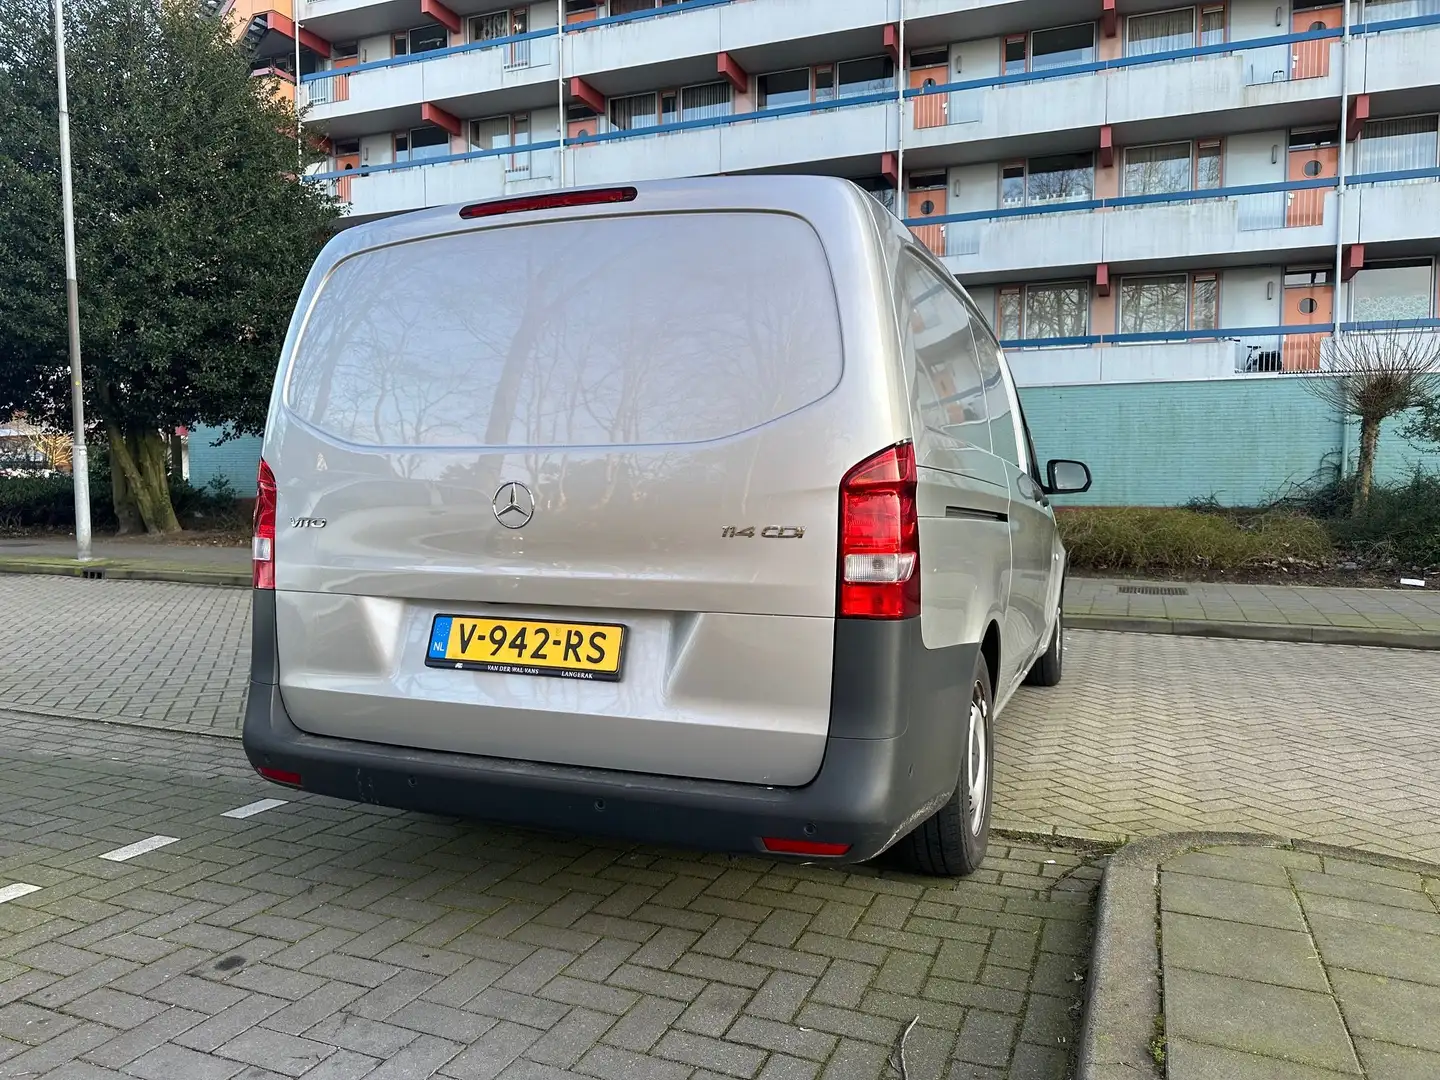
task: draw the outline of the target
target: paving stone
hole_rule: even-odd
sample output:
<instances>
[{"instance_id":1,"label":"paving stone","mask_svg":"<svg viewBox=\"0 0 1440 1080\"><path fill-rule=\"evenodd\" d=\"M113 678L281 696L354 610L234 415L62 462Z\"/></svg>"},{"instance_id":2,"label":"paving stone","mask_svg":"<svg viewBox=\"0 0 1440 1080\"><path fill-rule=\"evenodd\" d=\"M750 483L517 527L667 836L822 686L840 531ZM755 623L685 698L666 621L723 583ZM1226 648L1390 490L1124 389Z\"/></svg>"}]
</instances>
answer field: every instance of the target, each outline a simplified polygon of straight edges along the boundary
<instances>
[{"instance_id":1,"label":"paving stone","mask_svg":"<svg viewBox=\"0 0 1440 1080\"><path fill-rule=\"evenodd\" d=\"M1328 968L1341 968L1440 987L1440 934L1418 934L1400 927L1370 924L1315 913L1310 919L1313 934ZM1432 918L1440 932L1440 911Z\"/></svg>"},{"instance_id":2,"label":"paving stone","mask_svg":"<svg viewBox=\"0 0 1440 1080\"><path fill-rule=\"evenodd\" d=\"M1366 904L1398 907L1415 911L1434 913L1434 906L1423 892L1349 877L1293 870L1292 875L1296 887L1302 897L1311 893L1351 899Z\"/></svg>"},{"instance_id":3,"label":"paving stone","mask_svg":"<svg viewBox=\"0 0 1440 1080\"><path fill-rule=\"evenodd\" d=\"M129 1064L126 1071L145 1080L176 1080L182 1076L187 1080L228 1080L243 1071L245 1067L243 1063L203 1054L171 1044L165 1044L149 1052Z\"/></svg>"},{"instance_id":4,"label":"paving stone","mask_svg":"<svg viewBox=\"0 0 1440 1080\"><path fill-rule=\"evenodd\" d=\"M1163 957L1166 969L1183 968L1262 983L1270 983L1323 993L1329 993L1329 986L1309 934L1234 921L1199 917L1166 910L1161 920Z\"/></svg>"},{"instance_id":5,"label":"paving stone","mask_svg":"<svg viewBox=\"0 0 1440 1080\"><path fill-rule=\"evenodd\" d=\"M672 1030L664 1035L653 1052L660 1057L731 1076L749 1079L757 1075L766 1057L763 1051L729 1042Z\"/></svg>"},{"instance_id":6,"label":"paving stone","mask_svg":"<svg viewBox=\"0 0 1440 1080\"><path fill-rule=\"evenodd\" d=\"M254 1027L217 1049L218 1056L269 1069L287 1076L299 1077L336 1052L334 1047L317 1041L259 1027Z\"/></svg>"},{"instance_id":7,"label":"paving stone","mask_svg":"<svg viewBox=\"0 0 1440 1080\"><path fill-rule=\"evenodd\" d=\"M1201 1080L1212 1077L1227 1080L1351 1080L1356 1073L1334 1071L1275 1057L1262 1056L1178 1038L1166 1037L1166 1063L1169 1075L1177 1080Z\"/></svg>"},{"instance_id":8,"label":"paving stone","mask_svg":"<svg viewBox=\"0 0 1440 1080\"><path fill-rule=\"evenodd\" d=\"M1161 872L1161 906L1164 911L1221 919L1241 921L1255 925L1304 932L1305 927L1300 908L1291 890L1247 883Z\"/></svg>"},{"instance_id":9,"label":"paving stone","mask_svg":"<svg viewBox=\"0 0 1440 1080\"><path fill-rule=\"evenodd\" d=\"M1367 974L1337 969L1330 972L1336 995L1350 1031L1357 1037L1440 1053L1440 988Z\"/></svg>"},{"instance_id":10,"label":"paving stone","mask_svg":"<svg viewBox=\"0 0 1440 1080\"><path fill-rule=\"evenodd\" d=\"M1420 1078L1440 1077L1440 1053L1360 1038L1355 1040L1357 1049L1368 1080L1416 1080Z\"/></svg>"},{"instance_id":11,"label":"paving stone","mask_svg":"<svg viewBox=\"0 0 1440 1080\"><path fill-rule=\"evenodd\" d=\"M1166 1034L1171 1036L1351 1074L1360 1072L1336 1003L1329 995L1167 967L1164 974Z\"/></svg>"},{"instance_id":12,"label":"paving stone","mask_svg":"<svg viewBox=\"0 0 1440 1080\"><path fill-rule=\"evenodd\" d=\"M348 1014L340 1013L331 1016L303 1033L306 1039L317 1041L379 1059L389 1059L418 1036L416 1031L403 1027Z\"/></svg>"}]
</instances>

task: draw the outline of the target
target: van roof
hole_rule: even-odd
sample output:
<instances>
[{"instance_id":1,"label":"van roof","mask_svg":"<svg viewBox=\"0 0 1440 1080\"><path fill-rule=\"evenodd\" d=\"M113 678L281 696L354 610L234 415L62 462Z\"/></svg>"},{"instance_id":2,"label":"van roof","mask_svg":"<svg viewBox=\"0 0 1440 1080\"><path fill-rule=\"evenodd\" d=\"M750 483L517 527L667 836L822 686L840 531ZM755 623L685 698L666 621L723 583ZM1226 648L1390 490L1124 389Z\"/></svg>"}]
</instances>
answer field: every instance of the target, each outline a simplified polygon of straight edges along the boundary
<instances>
[{"instance_id":1,"label":"van roof","mask_svg":"<svg viewBox=\"0 0 1440 1080\"><path fill-rule=\"evenodd\" d=\"M797 203L818 208L827 203L852 202L858 197L876 202L849 180L831 176L786 174L706 177L598 185L528 193L543 196L622 187L636 189L639 197L632 203L516 212L515 216L532 221L553 220L588 214L632 210L729 208L757 210L793 208ZM441 225L446 232L468 223L480 227L510 219L510 215L481 217L467 223L459 215L464 207L524 197L523 195L452 204L378 219L346 229L336 235L345 249L351 251L432 233Z\"/></svg>"}]
</instances>

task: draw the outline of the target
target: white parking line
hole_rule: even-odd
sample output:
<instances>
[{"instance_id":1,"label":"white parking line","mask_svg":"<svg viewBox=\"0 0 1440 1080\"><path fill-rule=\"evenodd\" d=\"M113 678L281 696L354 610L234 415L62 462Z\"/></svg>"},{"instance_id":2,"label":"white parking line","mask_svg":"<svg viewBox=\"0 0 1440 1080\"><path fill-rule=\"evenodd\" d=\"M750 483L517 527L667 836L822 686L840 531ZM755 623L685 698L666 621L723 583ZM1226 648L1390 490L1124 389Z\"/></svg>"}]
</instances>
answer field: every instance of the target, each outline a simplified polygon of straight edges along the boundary
<instances>
[{"instance_id":1,"label":"white parking line","mask_svg":"<svg viewBox=\"0 0 1440 1080\"><path fill-rule=\"evenodd\" d=\"M225 812L220 816L236 819L244 819L287 804L288 800L270 798L255 802Z\"/></svg>"},{"instance_id":2,"label":"white parking line","mask_svg":"<svg viewBox=\"0 0 1440 1080\"><path fill-rule=\"evenodd\" d=\"M137 856L177 842L180 838L165 836L153 836L147 839L101 854L100 858L116 862L122 862Z\"/></svg>"},{"instance_id":3,"label":"white parking line","mask_svg":"<svg viewBox=\"0 0 1440 1080\"><path fill-rule=\"evenodd\" d=\"M40 890L40 886L24 883L16 883L0 888L0 904L31 894Z\"/></svg>"}]
</instances>

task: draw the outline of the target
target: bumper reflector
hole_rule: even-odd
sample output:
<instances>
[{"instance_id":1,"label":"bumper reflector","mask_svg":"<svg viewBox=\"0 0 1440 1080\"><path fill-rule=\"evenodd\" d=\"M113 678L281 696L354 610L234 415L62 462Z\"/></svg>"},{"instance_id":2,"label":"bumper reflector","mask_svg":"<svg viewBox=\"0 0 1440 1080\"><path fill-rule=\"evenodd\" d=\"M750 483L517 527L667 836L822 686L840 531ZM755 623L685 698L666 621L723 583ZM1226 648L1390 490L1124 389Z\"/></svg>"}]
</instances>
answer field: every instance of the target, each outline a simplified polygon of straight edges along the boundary
<instances>
[{"instance_id":1,"label":"bumper reflector","mask_svg":"<svg viewBox=\"0 0 1440 1080\"><path fill-rule=\"evenodd\" d=\"M819 857L837 857L845 855L851 848L850 844L833 843L777 838L762 838L762 845L767 852L779 854L801 855Z\"/></svg>"}]
</instances>

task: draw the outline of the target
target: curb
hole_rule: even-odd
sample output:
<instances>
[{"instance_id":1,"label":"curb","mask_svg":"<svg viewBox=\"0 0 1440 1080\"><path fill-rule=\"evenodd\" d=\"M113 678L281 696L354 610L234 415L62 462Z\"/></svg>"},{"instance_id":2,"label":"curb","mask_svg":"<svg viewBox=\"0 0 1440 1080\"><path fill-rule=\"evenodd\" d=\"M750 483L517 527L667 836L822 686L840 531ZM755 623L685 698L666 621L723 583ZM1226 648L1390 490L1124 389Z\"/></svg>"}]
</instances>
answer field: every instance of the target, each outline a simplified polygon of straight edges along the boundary
<instances>
[{"instance_id":1,"label":"curb","mask_svg":"<svg viewBox=\"0 0 1440 1080\"><path fill-rule=\"evenodd\" d=\"M1440 650L1440 632L1326 625L1244 623L1189 619L1173 619L1156 617L1074 614L1066 612L1065 617L1067 629L1203 637L1236 640L1253 640L1344 645L1417 650Z\"/></svg>"},{"instance_id":2,"label":"curb","mask_svg":"<svg viewBox=\"0 0 1440 1080\"><path fill-rule=\"evenodd\" d=\"M28 563L21 560L0 561L0 574L55 576L91 579L149 581L228 587L250 588L253 582L250 574L231 571L112 565L103 560L95 560L88 563Z\"/></svg>"},{"instance_id":3,"label":"curb","mask_svg":"<svg viewBox=\"0 0 1440 1080\"><path fill-rule=\"evenodd\" d=\"M1192 849L1223 845L1277 848L1433 875L1437 867L1417 860L1258 833L1190 832L1134 840L1110 856L1101 885L1076 1080L1151 1080L1161 1075L1150 1052L1155 1019L1161 1012L1161 957L1157 940L1160 864Z\"/></svg>"}]
</instances>

